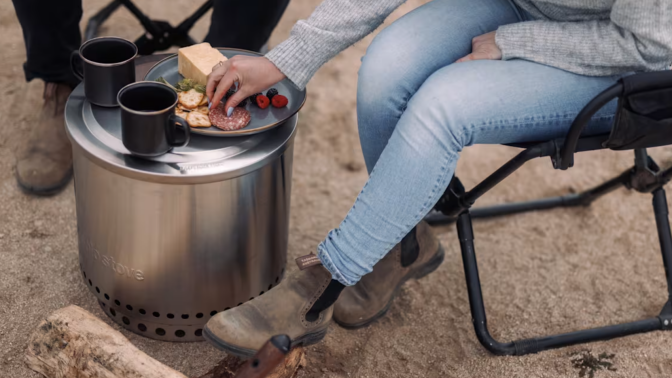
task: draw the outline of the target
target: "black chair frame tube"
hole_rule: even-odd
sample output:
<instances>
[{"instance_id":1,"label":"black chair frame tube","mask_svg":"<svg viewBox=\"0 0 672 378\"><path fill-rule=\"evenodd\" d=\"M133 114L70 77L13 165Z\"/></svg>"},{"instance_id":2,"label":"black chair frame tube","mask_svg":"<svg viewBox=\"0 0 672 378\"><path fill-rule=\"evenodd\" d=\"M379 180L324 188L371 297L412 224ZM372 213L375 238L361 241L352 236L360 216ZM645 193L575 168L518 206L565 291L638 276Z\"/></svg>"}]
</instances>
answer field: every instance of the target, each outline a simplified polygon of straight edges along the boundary
<instances>
[{"instance_id":1,"label":"black chair frame tube","mask_svg":"<svg viewBox=\"0 0 672 378\"><path fill-rule=\"evenodd\" d=\"M500 216L527 211L572 206L586 206L596 199L622 186L631 187L636 175L641 174L641 170L648 169L650 160L644 149L635 151L636 163L635 167L608 181L585 192L527 202L507 204L485 208L470 210L469 207L475 200L533 158L553 154L542 143L522 152L512 159L469 192L462 194L460 205L465 209L456 217L434 215L425 219L431 224L456 222L460 244L473 324L477 338L486 349L495 355L522 355L577 344L608 339L657 330L672 329L672 237L668 215L666 195L662 185L668 181L664 178L672 174L672 168L662 172L646 171L655 177L660 177L656 188L651 191L653 198L652 202L668 286L668 300L659 315L648 319L548 336L513 341L505 343L497 341L489 332L476 259L472 218Z\"/></svg>"},{"instance_id":2,"label":"black chair frame tube","mask_svg":"<svg viewBox=\"0 0 672 378\"><path fill-rule=\"evenodd\" d=\"M666 196L663 186L672 179L672 167L662 171L648 155L645 148L635 149L635 166L620 175L596 187L581 193L483 208L470 209L476 200L533 158L551 156L554 168L563 170L573 166L573 153L603 148L604 136L581 137L582 132L594 114L610 101L640 91L672 87L672 76L668 73L647 73L623 78L590 101L578 114L564 139L539 143L524 150L468 192L464 191L463 185L455 178L435 207L436 212L429 215L424 219L432 225L456 222L460 244L473 324L477 338L486 349L496 355L522 355L577 344L619 337L657 330L672 330L672 241ZM668 298L659 315L647 319L566 333L513 341L504 343L497 340L489 333L475 251L472 218L485 218L559 207L588 206L594 200L622 186L643 193L653 193L652 202L668 290ZM531 144L514 144L511 146L524 148Z\"/></svg>"},{"instance_id":3,"label":"black chair frame tube","mask_svg":"<svg viewBox=\"0 0 672 378\"><path fill-rule=\"evenodd\" d=\"M85 40L95 38L101 25L122 5L128 9L141 24L146 32L135 41L140 55L150 55L157 51L164 50L172 46L182 47L191 45L197 43L189 36L188 32L201 17L206 14L209 9L213 7L214 1L208 0L196 10L193 14L183 21L177 27L173 27L165 21L160 21L152 20L146 15L130 0L114 0L102 9L88 20L85 32Z\"/></svg>"}]
</instances>

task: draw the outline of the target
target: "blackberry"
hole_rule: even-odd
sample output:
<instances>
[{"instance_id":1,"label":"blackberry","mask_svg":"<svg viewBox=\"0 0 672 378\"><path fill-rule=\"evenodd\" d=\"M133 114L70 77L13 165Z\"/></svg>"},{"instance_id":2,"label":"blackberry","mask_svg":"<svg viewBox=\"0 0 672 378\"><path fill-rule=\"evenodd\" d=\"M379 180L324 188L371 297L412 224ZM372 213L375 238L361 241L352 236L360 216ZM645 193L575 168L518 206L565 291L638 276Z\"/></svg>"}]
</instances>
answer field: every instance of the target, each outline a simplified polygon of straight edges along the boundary
<instances>
[{"instance_id":1,"label":"blackberry","mask_svg":"<svg viewBox=\"0 0 672 378\"><path fill-rule=\"evenodd\" d=\"M248 98L244 98L237 106L238 107L243 107L247 104L248 100Z\"/></svg>"},{"instance_id":2,"label":"blackberry","mask_svg":"<svg viewBox=\"0 0 672 378\"><path fill-rule=\"evenodd\" d=\"M272 88L267 91L266 96L270 99L268 100L272 100L273 96L279 94L278 90L274 88Z\"/></svg>"},{"instance_id":3,"label":"blackberry","mask_svg":"<svg viewBox=\"0 0 672 378\"><path fill-rule=\"evenodd\" d=\"M236 92L234 88L232 88L234 87L230 88L227 92L225 96L225 99L228 99L230 97Z\"/></svg>"},{"instance_id":4,"label":"blackberry","mask_svg":"<svg viewBox=\"0 0 672 378\"><path fill-rule=\"evenodd\" d=\"M262 93L257 93L252 95L248 98L251 103L256 104L256 100L257 96L262 95Z\"/></svg>"}]
</instances>

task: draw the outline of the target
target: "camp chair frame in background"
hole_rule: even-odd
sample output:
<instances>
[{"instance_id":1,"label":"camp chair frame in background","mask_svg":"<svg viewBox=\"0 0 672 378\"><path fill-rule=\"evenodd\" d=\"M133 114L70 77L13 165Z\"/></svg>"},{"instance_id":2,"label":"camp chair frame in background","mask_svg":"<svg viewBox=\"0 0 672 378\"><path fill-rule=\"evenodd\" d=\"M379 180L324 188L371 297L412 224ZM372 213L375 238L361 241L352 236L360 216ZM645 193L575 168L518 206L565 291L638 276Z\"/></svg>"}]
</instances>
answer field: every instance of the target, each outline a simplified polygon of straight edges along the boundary
<instances>
[{"instance_id":1,"label":"camp chair frame in background","mask_svg":"<svg viewBox=\"0 0 672 378\"><path fill-rule=\"evenodd\" d=\"M473 324L477 338L486 349L495 355L522 355L582 343L608 339L657 330L672 330L672 241L666 196L663 186L672 179L672 168L663 170L647 155L646 148L672 144L672 71L635 74L622 78L619 82L598 95L578 114L565 138L537 143L523 143L509 145L525 149L467 193L457 177L453 178L448 188L431 213L425 219L432 225L456 222L461 250ZM668 299L657 316L642 320L560 334L501 343L489 334L475 252L472 218L484 218L559 207L588 206L592 201L622 186L643 193L651 193L653 197L653 206L668 289ZM635 158L634 166L620 175L594 188L581 193L483 208L470 209L476 200L530 160L536 158L550 156L555 169L565 170L572 166L574 153L605 148L620 150L634 150ZM581 137L582 132L593 115L601 108L615 98L619 98L616 118L610 134L587 137Z\"/></svg>"},{"instance_id":2,"label":"camp chair frame in background","mask_svg":"<svg viewBox=\"0 0 672 378\"><path fill-rule=\"evenodd\" d=\"M183 47L192 45L196 43L188 34L191 29L194 25L213 5L213 0L208 0L191 15L176 27L174 27L165 21L152 20L147 16L130 0L114 0L88 20L85 32L85 40L95 38L101 25L109 18L112 13L122 5L126 7L138 20L147 32L134 42L138 48L138 55L150 55L157 51L166 50L172 46Z\"/></svg>"}]
</instances>

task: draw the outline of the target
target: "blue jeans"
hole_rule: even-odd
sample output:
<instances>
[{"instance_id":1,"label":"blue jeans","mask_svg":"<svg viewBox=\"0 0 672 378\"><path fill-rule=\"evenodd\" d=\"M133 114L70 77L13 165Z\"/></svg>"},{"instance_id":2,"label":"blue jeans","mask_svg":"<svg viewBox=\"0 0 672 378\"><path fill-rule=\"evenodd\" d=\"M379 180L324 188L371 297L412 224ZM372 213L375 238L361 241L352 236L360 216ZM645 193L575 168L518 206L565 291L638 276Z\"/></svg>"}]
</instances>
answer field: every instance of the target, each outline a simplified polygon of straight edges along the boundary
<instances>
[{"instance_id":1,"label":"blue jeans","mask_svg":"<svg viewBox=\"0 0 672 378\"><path fill-rule=\"evenodd\" d=\"M368 48L359 72L357 111L360 139L369 178L345 219L318 247L318 256L334 278L346 285L353 285L396 245L433 208L453 177L460 150L474 144L497 144L532 141L544 141L564 136L577 113L597 94L616 82L619 77L587 77L524 60L496 61L487 60L453 63L471 52L471 38L496 30L500 25L524 21L528 17L509 0L433 0L399 19L380 33ZM597 113L585 131L586 135L609 132L617 105L613 101Z\"/></svg>"}]
</instances>

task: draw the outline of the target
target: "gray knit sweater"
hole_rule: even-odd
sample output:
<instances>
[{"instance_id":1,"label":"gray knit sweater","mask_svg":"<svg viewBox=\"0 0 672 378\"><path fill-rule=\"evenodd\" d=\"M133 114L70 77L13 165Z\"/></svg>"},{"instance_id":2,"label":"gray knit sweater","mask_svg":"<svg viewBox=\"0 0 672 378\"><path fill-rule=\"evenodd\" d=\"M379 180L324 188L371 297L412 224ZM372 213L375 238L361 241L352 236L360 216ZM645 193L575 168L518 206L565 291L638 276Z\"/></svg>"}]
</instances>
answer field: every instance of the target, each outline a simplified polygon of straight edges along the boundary
<instances>
[{"instance_id":1,"label":"gray knit sweater","mask_svg":"<svg viewBox=\"0 0 672 378\"><path fill-rule=\"evenodd\" d=\"M496 33L496 42L503 54L503 59L520 58L549 65L580 74L596 76L612 75L632 71L652 71L666 69L672 61L672 0L514 0L516 4L532 15L535 20L500 26ZM298 87L303 88L321 65L377 28L393 10L406 0L324 0L307 20L301 20L293 27L289 38L270 51L266 56Z\"/></svg>"}]
</instances>

